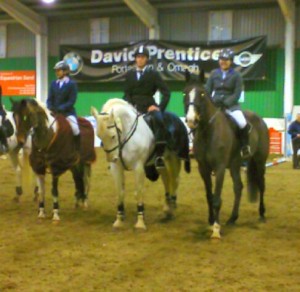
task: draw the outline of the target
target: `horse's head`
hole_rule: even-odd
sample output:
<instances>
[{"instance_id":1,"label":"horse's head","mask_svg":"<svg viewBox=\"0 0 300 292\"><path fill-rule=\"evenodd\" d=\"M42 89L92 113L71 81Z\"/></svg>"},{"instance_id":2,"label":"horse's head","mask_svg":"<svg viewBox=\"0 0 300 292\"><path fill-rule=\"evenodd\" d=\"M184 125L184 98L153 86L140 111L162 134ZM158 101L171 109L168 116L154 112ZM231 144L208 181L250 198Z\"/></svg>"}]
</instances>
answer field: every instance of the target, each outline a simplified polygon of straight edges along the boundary
<instances>
[{"instance_id":1,"label":"horse's head","mask_svg":"<svg viewBox=\"0 0 300 292\"><path fill-rule=\"evenodd\" d=\"M46 129L47 116L45 112L34 99L24 99L18 102L14 101L12 107L13 115L15 120L17 131L16 135L19 143L24 144L28 135L29 135L31 129L35 129L34 130L37 136L40 136L41 140L45 140L46 137L44 129Z\"/></svg>"},{"instance_id":2,"label":"horse's head","mask_svg":"<svg viewBox=\"0 0 300 292\"><path fill-rule=\"evenodd\" d=\"M95 107L91 107L91 113L94 117L97 123L97 135L101 140L103 148L106 153L107 161L110 162L116 162L119 158L120 136L122 132L122 124L119 118L115 117L113 109L108 112L103 112L99 113Z\"/></svg>"},{"instance_id":3,"label":"horse's head","mask_svg":"<svg viewBox=\"0 0 300 292\"><path fill-rule=\"evenodd\" d=\"M202 69L198 79L191 78L189 71L186 71L186 86L183 92L184 96L184 107L186 119L187 124L189 128L194 129L196 128L199 122L203 117L204 112L203 111L203 103L209 100L207 93L204 86L204 72Z\"/></svg>"}]
</instances>

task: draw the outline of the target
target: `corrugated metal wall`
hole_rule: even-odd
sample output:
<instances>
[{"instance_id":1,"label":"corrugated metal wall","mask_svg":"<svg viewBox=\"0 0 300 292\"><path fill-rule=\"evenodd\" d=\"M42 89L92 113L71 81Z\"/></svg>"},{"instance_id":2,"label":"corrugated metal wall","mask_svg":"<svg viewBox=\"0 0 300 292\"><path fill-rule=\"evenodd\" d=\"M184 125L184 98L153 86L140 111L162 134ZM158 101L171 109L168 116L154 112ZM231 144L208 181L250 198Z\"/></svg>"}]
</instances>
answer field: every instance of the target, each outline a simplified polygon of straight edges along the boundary
<instances>
[{"instance_id":1,"label":"corrugated metal wall","mask_svg":"<svg viewBox=\"0 0 300 292\"><path fill-rule=\"evenodd\" d=\"M90 31L89 20L85 19L84 20L62 21L49 22L49 38L48 42L49 48L49 56L55 56L59 55L59 46L62 44L86 44L90 43Z\"/></svg>"},{"instance_id":2,"label":"corrugated metal wall","mask_svg":"<svg viewBox=\"0 0 300 292\"><path fill-rule=\"evenodd\" d=\"M143 40L145 40L149 38L148 30L146 27L137 17L133 16L125 16L121 17L114 17L110 18L110 42L133 42Z\"/></svg>"},{"instance_id":3,"label":"corrugated metal wall","mask_svg":"<svg viewBox=\"0 0 300 292\"><path fill-rule=\"evenodd\" d=\"M245 38L255 36L263 35L267 35L268 46L279 45L284 45L284 39L285 25L283 16L279 8L269 8L267 9L256 9L246 10L234 11L233 18L233 38L236 39Z\"/></svg>"},{"instance_id":4,"label":"corrugated metal wall","mask_svg":"<svg viewBox=\"0 0 300 292\"><path fill-rule=\"evenodd\" d=\"M279 8L257 9L234 10L233 15L233 38L237 39L242 38L259 35L268 35L268 46L278 45L282 46L284 42L284 20L281 12ZM197 41L204 41L208 39L209 11L171 12L163 11L159 14L160 32L161 39L168 40ZM53 21L49 22L49 56L58 56L59 45L64 44L86 44L90 42L90 25L88 19L76 19L78 20L60 21ZM148 30L142 22L135 16L119 16L110 18L110 42L131 42L148 39ZM35 36L25 28L19 24L8 24L7 57L25 57L35 56ZM297 10L297 27L300 27L300 7ZM300 29L297 29L297 43L300 47Z\"/></svg>"},{"instance_id":5,"label":"corrugated metal wall","mask_svg":"<svg viewBox=\"0 0 300 292\"><path fill-rule=\"evenodd\" d=\"M15 23L17 24L11 24L7 25L7 58L22 57L31 57L35 56L35 35L28 30L24 27L19 24Z\"/></svg>"},{"instance_id":6,"label":"corrugated metal wall","mask_svg":"<svg viewBox=\"0 0 300 292\"><path fill-rule=\"evenodd\" d=\"M173 13L163 12L159 15L160 31L160 35L161 39L166 40L196 41L203 41L207 40L208 30L208 12L195 11L193 12L183 12Z\"/></svg>"}]
</instances>

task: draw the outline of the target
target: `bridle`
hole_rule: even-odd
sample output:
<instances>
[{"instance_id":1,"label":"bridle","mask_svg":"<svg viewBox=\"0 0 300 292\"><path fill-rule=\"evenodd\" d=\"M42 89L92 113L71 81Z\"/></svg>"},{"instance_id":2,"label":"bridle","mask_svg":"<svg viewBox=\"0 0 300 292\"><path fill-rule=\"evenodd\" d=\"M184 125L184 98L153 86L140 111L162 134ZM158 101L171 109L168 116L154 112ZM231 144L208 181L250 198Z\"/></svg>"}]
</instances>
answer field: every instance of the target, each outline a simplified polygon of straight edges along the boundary
<instances>
[{"instance_id":1,"label":"bridle","mask_svg":"<svg viewBox=\"0 0 300 292\"><path fill-rule=\"evenodd\" d=\"M111 129L114 128L116 129L118 141L117 145L110 149L105 149L103 144L103 148L106 153L110 153L116 150L117 149L119 149L119 153L118 155L123 166L125 170L129 170L129 169L126 165L123 158L122 151L124 147L131 138L135 132L137 128L138 122L138 120L141 114L139 114L137 113L136 117L129 131L126 136L122 141L121 137L122 131L118 128L117 124L114 119L114 124L112 125L107 126L107 129ZM108 115L108 113L100 113L100 115Z\"/></svg>"},{"instance_id":2,"label":"bridle","mask_svg":"<svg viewBox=\"0 0 300 292\"><path fill-rule=\"evenodd\" d=\"M212 123L216 117L221 111L221 108L217 108L217 109L213 115L212 115L208 121L208 124L212 124ZM188 102L187 104L186 111L187 113L190 106L194 106L194 109L196 104L193 100L192 102ZM203 96L203 93L202 94ZM192 133L192 130L191 131Z\"/></svg>"}]
</instances>

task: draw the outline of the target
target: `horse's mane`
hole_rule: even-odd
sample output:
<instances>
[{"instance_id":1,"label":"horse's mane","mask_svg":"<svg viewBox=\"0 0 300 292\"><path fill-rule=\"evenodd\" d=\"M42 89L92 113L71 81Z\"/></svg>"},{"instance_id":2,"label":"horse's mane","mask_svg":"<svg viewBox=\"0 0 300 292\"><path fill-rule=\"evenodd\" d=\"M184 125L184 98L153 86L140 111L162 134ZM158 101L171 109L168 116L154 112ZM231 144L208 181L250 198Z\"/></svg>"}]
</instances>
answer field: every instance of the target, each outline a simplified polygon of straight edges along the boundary
<instances>
[{"instance_id":1,"label":"horse's mane","mask_svg":"<svg viewBox=\"0 0 300 292\"><path fill-rule=\"evenodd\" d=\"M103 106L101 112L105 113L109 113L114 106L124 105L125 106L129 106L129 103L122 99L118 98L112 98L108 100Z\"/></svg>"}]
</instances>

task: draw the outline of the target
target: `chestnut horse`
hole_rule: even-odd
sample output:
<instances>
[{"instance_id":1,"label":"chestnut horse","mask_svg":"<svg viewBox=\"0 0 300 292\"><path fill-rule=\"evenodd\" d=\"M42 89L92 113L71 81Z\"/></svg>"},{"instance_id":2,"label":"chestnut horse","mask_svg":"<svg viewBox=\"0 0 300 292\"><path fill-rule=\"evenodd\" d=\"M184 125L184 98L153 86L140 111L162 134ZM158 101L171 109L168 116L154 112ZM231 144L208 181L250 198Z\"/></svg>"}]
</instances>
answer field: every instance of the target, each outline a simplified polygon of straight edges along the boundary
<instances>
[{"instance_id":1,"label":"chestnut horse","mask_svg":"<svg viewBox=\"0 0 300 292\"><path fill-rule=\"evenodd\" d=\"M59 217L58 186L59 176L68 170L71 170L75 184L76 190L75 194L77 207L81 203L87 208L87 201L88 197L91 163L95 161L96 157L94 149L94 133L92 125L86 119L78 118L81 138L80 153L76 151L73 134L70 125L63 115L52 116L49 110L32 99L24 99L13 103L12 109L16 123L17 133L17 138L19 143L24 143L30 132L32 137L32 151L30 155L30 163L38 178L39 190L39 211L38 218L45 218L45 176L47 168L52 175L53 218L53 221L60 221Z\"/></svg>"}]
</instances>

